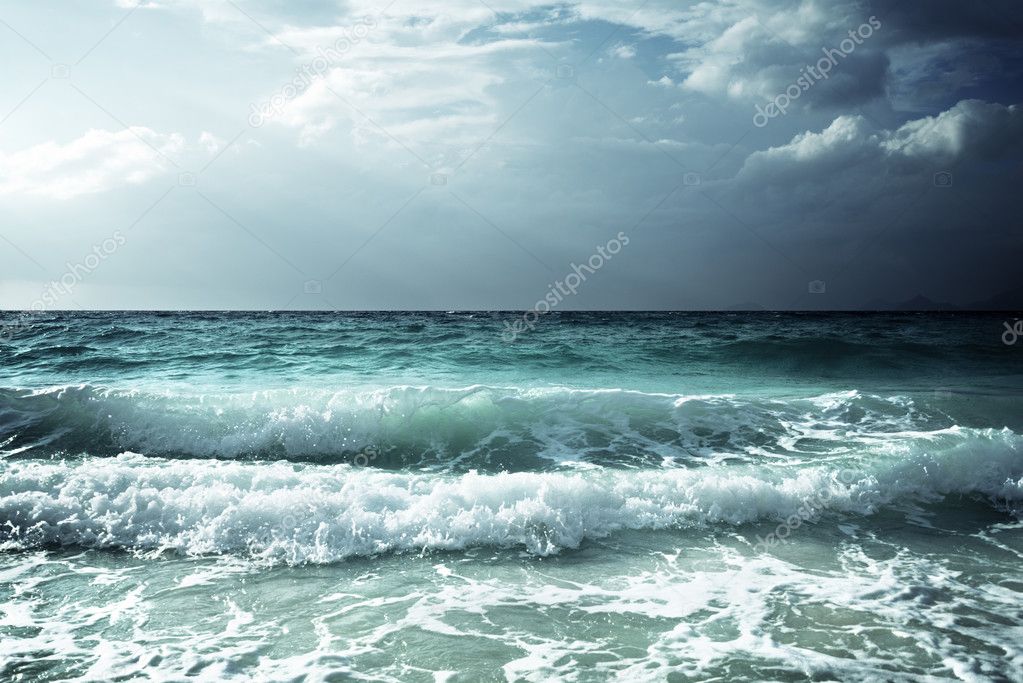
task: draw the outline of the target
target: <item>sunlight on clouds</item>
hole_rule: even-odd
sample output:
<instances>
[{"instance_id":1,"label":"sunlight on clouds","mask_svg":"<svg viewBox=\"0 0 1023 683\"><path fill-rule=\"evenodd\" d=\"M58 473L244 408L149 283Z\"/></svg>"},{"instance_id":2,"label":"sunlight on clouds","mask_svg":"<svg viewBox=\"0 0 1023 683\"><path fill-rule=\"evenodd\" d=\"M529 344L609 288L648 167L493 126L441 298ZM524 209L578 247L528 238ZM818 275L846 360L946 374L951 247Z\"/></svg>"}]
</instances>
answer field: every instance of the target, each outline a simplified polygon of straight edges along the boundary
<instances>
[{"instance_id":1,"label":"sunlight on clouds","mask_svg":"<svg viewBox=\"0 0 1023 683\"><path fill-rule=\"evenodd\" d=\"M357 144L375 140L389 146L395 145L392 135L416 149L417 153L438 162L450 154L450 147L472 143L491 132L498 123L503 106L496 88L513 80L526 80L529 64L540 59L550 61L540 48L552 49L537 39L504 37L488 42L465 42L463 36L483 18L474 7L463 17L455 17L447 7L444 14L427 17L411 13L378 17L368 36L352 46L336 65L287 105L280 119L285 125L299 129L302 144L309 144L344 120ZM287 29L280 38L302 50L306 62L316 58L317 47L329 46L344 33L317 27L305 30Z\"/></svg>"},{"instance_id":2,"label":"sunlight on clouds","mask_svg":"<svg viewBox=\"0 0 1023 683\"><path fill-rule=\"evenodd\" d=\"M911 157L949 161L968 153L979 157L990 158L999 158L1018 150L1023 142L1023 109L1018 105L1005 106L974 100L963 100L948 110L939 114L908 122L896 131L884 144L886 150Z\"/></svg>"},{"instance_id":3,"label":"sunlight on clouds","mask_svg":"<svg viewBox=\"0 0 1023 683\"><path fill-rule=\"evenodd\" d=\"M220 150L224 143L224 141L208 131L203 131L200 136L199 141L200 145L208 152L212 154Z\"/></svg>"},{"instance_id":4,"label":"sunlight on clouds","mask_svg":"<svg viewBox=\"0 0 1023 683\"><path fill-rule=\"evenodd\" d=\"M855 174L863 177L863 183L850 183L850 187L863 187L870 178L890 178L893 174L937 168L967 159L994 160L1023 151L1023 110L1018 105L1006 106L974 100L963 100L941 114L909 121L894 130L879 130L860 115L841 115L820 133L808 132L797 135L787 144L756 152L749 156L739 175L740 180L760 184L787 183L797 176L808 182L816 178L826 183L835 173Z\"/></svg>"},{"instance_id":5,"label":"sunlight on clouds","mask_svg":"<svg viewBox=\"0 0 1023 683\"><path fill-rule=\"evenodd\" d=\"M119 132L92 129L77 139L64 144L52 141L9 154L0 153L0 194L25 194L65 200L84 194L101 192L126 184L140 184L156 176L167 172L169 164L157 154L173 155L181 152L185 146L185 139L179 134L161 134L144 127L133 127Z\"/></svg>"},{"instance_id":6,"label":"sunlight on clouds","mask_svg":"<svg viewBox=\"0 0 1023 683\"><path fill-rule=\"evenodd\" d=\"M629 59L635 57L636 53L635 45L618 44L612 51L612 54L623 59Z\"/></svg>"}]
</instances>

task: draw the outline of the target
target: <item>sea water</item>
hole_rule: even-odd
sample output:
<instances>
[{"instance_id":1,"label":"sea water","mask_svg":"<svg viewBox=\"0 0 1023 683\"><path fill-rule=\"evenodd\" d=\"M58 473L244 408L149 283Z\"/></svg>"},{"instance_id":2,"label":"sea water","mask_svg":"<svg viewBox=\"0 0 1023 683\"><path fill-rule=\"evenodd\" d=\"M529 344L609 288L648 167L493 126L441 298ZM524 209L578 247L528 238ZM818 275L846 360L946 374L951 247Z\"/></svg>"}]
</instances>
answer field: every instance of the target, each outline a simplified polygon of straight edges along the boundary
<instances>
[{"instance_id":1,"label":"sea water","mask_svg":"<svg viewBox=\"0 0 1023 683\"><path fill-rule=\"evenodd\" d=\"M995 680L1023 680L1023 346L1004 342L1005 316L983 314L562 313L546 315L512 342L501 335L516 313L3 313L0 346L0 680L371 680L375 681Z\"/></svg>"}]
</instances>

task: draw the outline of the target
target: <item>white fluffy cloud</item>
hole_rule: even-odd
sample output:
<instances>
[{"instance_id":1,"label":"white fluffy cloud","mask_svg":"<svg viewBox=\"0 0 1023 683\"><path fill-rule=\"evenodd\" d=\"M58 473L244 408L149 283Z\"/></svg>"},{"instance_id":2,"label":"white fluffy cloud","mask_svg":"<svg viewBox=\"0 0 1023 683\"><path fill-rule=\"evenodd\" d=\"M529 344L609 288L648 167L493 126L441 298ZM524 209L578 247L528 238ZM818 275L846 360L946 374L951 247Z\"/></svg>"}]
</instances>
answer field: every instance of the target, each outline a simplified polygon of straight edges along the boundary
<instances>
[{"instance_id":1,"label":"white fluffy cloud","mask_svg":"<svg viewBox=\"0 0 1023 683\"><path fill-rule=\"evenodd\" d=\"M791 182L794 176L803 179L826 178L830 173L865 170L871 175L918 171L923 168L950 165L965 159L988 160L1019 153L1023 138L1023 109L1018 105L1007 106L975 100L963 100L940 114L909 121L894 130L878 130L860 115L840 116L819 133L808 132L795 136L790 143L750 154L739 175L741 179L770 184Z\"/></svg>"},{"instance_id":2,"label":"white fluffy cloud","mask_svg":"<svg viewBox=\"0 0 1023 683\"><path fill-rule=\"evenodd\" d=\"M948 110L939 114L907 122L883 141L882 146L887 153L908 158L939 162L952 162L964 157L987 159L997 158L1018 152L1023 140L1023 109L1018 105L1003 106L978 100L963 100Z\"/></svg>"},{"instance_id":3,"label":"white fluffy cloud","mask_svg":"<svg viewBox=\"0 0 1023 683\"><path fill-rule=\"evenodd\" d=\"M0 153L0 194L27 194L63 200L84 194L104 191L122 185L140 184L166 171L169 164L161 155L168 156L181 152L185 146L185 139L179 134L161 134L144 127L133 127L117 132L94 129L88 131L79 138L63 144L51 141L9 154Z\"/></svg>"},{"instance_id":4,"label":"white fluffy cloud","mask_svg":"<svg viewBox=\"0 0 1023 683\"><path fill-rule=\"evenodd\" d=\"M612 50L612 54L623 59L630 59L636 56L635 45L619 44Z\"/></svg>"},{"instance_id":5,"label":"white fluffy cloud","mask_svg":"<svg viewBox=\"0 0 1023 683\"><path fill-rule=\"evenodd\" d=\"M882 95L887 80L889 60L884 50L884 21L854 3L808 0L768 5L754 0L732 4L712 4L703 18L711 37L670 56L684 88L710 96L745 100L774 98L803 74L806 67L814 67L830 53L835 63L800 104L809 105L859 104Z\"/></svg>"}]
</instances>

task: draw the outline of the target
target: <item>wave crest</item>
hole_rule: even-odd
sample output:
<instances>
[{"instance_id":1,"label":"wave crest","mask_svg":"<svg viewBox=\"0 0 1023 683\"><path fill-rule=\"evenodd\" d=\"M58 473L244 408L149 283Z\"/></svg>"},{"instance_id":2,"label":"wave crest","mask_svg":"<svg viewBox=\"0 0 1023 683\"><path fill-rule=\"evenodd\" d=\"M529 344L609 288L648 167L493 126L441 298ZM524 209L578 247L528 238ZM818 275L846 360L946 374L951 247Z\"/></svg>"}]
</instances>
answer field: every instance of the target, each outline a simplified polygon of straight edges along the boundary
<instances>
[{"instance_id":1,"label":"wave crest","mask_svg":"<svg viewBox=\"0 0 1023 683\"><path fill-rule=\"evenodd\" d=\"M239 393L185 395L108 389L82 385L36 391L0 389L0 434L6 435L1 447L9 454L61 453L112 456L124 450L165 457L350 462L368 447L375 450L374 467L397 468L413 465L496 471L541 469L566 459L615 466L652 466L724 457L805 456L866 445L882 436L900 432L940 430L954 425L943 413L921 411L909 398L865 395L853 391L799 399L658 394L616 389L524 388L481 386L450 388L401 386L360 390L293 389Z\"/></svg>"},{"instance_id":2,"label":"wave crest","mask_svg":"<svg viewBox=\"0 0 1023 683\"><path fill-rule=\"evenodd\" d=\"M23 548L57 544L152 552L173 551L188 554L230 553L289 563L321 563L386 552L462 549L470 546L523 547L541 556L626 529L684 528L717 523L740 524L794 515L812 499L815 513L871 514L887 506L916 501L937 501L950 494L974 495L1016 511L1023 500L1023 439L1011 431L953 429L903 446L840 463L796 468L769 465L635 470L596 468L573 471L485 474L399 473L340 465L162 460L134 454L63 461L9 461L0 463L0 548ZM843 465L856 474L839 477Z\"/></svg>"}]
</instances>

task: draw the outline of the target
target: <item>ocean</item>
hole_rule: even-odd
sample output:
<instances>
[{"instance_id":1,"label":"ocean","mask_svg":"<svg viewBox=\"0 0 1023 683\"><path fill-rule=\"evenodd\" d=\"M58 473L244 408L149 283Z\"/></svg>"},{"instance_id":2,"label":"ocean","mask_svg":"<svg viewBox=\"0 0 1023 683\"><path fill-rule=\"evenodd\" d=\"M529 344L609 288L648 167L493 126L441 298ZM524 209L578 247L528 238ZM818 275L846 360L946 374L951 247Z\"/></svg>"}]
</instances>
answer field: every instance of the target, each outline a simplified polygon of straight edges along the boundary
<instances>
[{"instance_id":1,"label":"ocean","mask_svg":"<svg viewBox=\"0 0 1023 683\"><path fill-rule=\"evenodd\" d=\"M0 317L0 680L563 681L1023 680L1023 346L1002 339L1015 318L1002 314L551 313L511 341L501 335L522 313L277 313L5 312Z\"/></svg>"}]
</instances>

